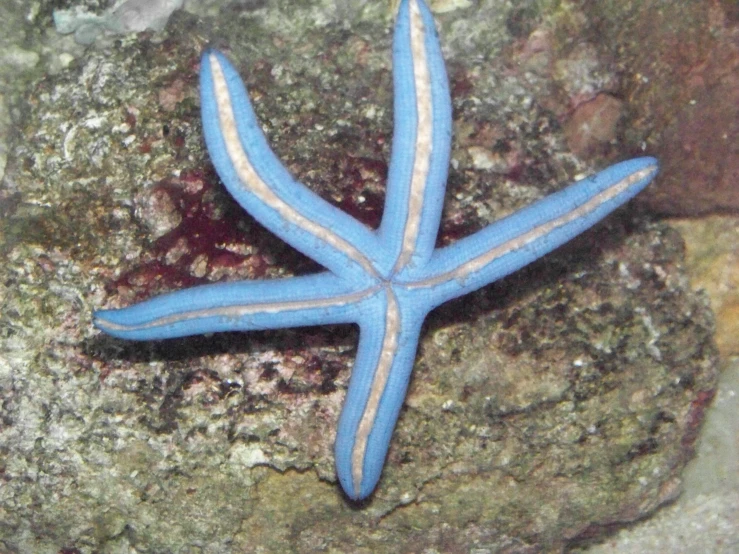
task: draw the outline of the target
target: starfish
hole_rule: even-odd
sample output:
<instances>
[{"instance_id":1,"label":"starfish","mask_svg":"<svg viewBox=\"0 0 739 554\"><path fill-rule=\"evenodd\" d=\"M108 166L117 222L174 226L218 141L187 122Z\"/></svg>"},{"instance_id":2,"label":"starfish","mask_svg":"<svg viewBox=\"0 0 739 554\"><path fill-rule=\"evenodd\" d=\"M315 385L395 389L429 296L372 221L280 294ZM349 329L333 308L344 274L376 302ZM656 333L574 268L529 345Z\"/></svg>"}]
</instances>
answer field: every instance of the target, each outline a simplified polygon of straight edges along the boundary
<instances>
[{"instance_id":1,"label":"starfish","mask_svg":"<svg viewBox=\"0 0 739 554\"><path fill-rule=\"evenodd\" d=\"M376 488L410 379L422 324L428 312L448 300L472 292L521 268L578 235L642 190L658 172L658 162L649 156L621 162L565 188L446 247L435 248L444 197L451 142L451 104L445 67L432 15L423 0L401 0L396 23L393 48L394 132L384 212L380 226L374 231L327 202L292 177L268 146L238 73L222 53L211 49L203 53L200 70L202 122L206 144L213 163L229 193L268 230L326 268L321 273L273 280L256 280L211 284L169 293L123 309L96 311L93 324L112 336L134 340L153 340L224 331L242 331L328 324L358 324L360 331L359 344L335 441L335 462L339 483L352 500L366 499Z\"/></svg>"}]
</instances>

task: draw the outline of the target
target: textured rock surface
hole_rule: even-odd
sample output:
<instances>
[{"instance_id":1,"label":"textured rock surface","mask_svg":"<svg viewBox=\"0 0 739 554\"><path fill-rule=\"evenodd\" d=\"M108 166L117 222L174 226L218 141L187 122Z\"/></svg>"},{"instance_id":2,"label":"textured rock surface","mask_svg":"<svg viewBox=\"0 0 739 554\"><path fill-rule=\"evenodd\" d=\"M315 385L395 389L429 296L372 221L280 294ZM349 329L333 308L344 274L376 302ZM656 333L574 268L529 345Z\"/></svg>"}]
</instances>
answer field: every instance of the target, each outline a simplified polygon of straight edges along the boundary
<instances>
[{"instance_id":1,"label":"textured rock surface","mask_svg":"<svg viewBox=\"0 0 739 554\"><path fill-rule=\"evenodd\" d=\"M285 551L466 551L475 548L514 552L554 549L644 516L679 492L679 474L689 457L716 379L711 317L704 298L691 292L681 268L682 244L677 234L628 207L571 245L514 276L437 311L428 321L409 395L377 496L360 510L345 503L335 483L331 445L357 338L353 327L223 335L157 343L123 343L97 334L89 325L93 307L125 304L167 289L223 278L269 278L314 270L314 266L264 232L234 204L217 183L201 143L196 80L198 57L207 37L228 48L242 70L274 148L301 180L372 226L380 219L391 123L390 37L374 3L354 20L352 32L308 7L287 20L278 9L247 11L215 32L208 22L179 13L162 43L135 36L80 58L67 72L38 82L27 97L30 107L1 188L0 345L0 479L0 538L10 551L180 551L197 548L205 552ZM483 5L480 18L488 18L487 43L475 18L439 18L452 55L449 65L455 104L456 147L441 242L449 242L557 188L557 183L588 169L568 152L559 121L568 108L619 84L591 47L581 47L560 56L556 37L526 26L537 17L505 11L493 18ZM595 150L606 159L632 146L608 143Z\"/></svg>"},{"instance_id":2,"label":"textured rock surface","mask_svg":"<svg viewBox=\"0 0 739 554\"><path fill-rule=\"evenodd\" d=\"M610 0L588 4L588 19L598 23L591 26L591 31L597 33L599 49L617 53L618 59L629 63L628 71L637 78L628 90L630 102L642 106L638 118L648 122L655 132L643 138L664 162L660 185L645 192L641 200L654 212L672 215L695 215L739 211L739 141L735 140L739 133L739 21L736 2L644 2L628 12L615 6L621 2ZM637 41L625 40L625 33L641 38Z\"/></svg>"},{"instance_id":3,"label":"textured rock surface","mask_svg":"<svg viewBox=\"0 0 739 554\"><path fill-rule=\"evenodd\" d=\"M739 421L736 416L739 411L739 360L735 357L723 361L719 391L707 416L705 425L702 431L696 459L689 465L684 474L685 492L676 503L659 512L653 517L639 525L626 529L587 550L587 554L651 554L658 551L667 554L682 554L686 552L697 552L715 554L733 554L739 541L739 446Z\"/></svg>"},{"instance_id":4,"label":"textured rock surface","mask_svg":"<svg viewBox=\"0 0 739 554\"><path fill-rule=\"evenodd\" d=\"M716 342L722 357L739 356L739 218L727 216L714 216L706 218L674 221L673 225L680 231L686 242L686 260L689 270L689 276L694 287L705 290L711 300L711 306L716 318Z\"/></svg>"}]
</instances>

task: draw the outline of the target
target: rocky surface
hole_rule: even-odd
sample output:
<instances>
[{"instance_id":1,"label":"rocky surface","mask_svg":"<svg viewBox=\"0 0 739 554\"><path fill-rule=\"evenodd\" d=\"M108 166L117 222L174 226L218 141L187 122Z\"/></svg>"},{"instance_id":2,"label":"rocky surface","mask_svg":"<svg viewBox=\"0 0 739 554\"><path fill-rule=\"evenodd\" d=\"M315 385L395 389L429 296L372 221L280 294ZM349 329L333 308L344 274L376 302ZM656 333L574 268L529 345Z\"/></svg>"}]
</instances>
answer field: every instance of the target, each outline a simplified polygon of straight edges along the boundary
<instances>
[{"instance_id":1,"label":"rocky surface","mask_svg":"<svg viewBox=\"0 0 739 554\"><path fill-rule=\"evenodd\" d=\"M627 14L614 6L618 2L606 1L591 4L587 19L597 23L590 28L597 34L599 48L629 62L627 71L641 81L629 89L629 105L640 105L639 118L655 131L644 138L645 142L664 162L660 185L646 192L640 201L646 202L652 212L670 215L691 216L723 212L737 213L739 206L739 143L736 139L739 134L739 19L736 2L669 2L644 2ZM627 35L640 37L639 41L627 40Z\"/></svg>"},{"instance_id":2,"label":"rocky surface","mask_svg":"<svg viewBox=\"0 0 739 554\"><path fill-rule=\"evenodd\" d=\"M0 539L8 551L254 551L461 551L532 552L589 540L651 513L680 492L680 473L690 457L717 378L712 319L705 297L692 292L682 267L683 245L679 235L631 205L555 254L488 288L436 310L426 325L414 377L378 493L368 504L354 507L341 496L333 473L332 439L355 349L357 331L349 327L222 335L156 343L126 343L102 336L90 327L90 313L97 307L123 305L165 290L221 279L276 278L317 269L264 231L234 204L217 181L202 145L197 96L197 61L205 43L224 48L241 69L270 141L296 177L371 226L380 220L391 131L390 35L386 7L376 2L357 12L333 13L317 2L290 12L281 4L226 5L216 18L176 13L164 35L127 36L86 51L67 69L36 81L30 89L2 187L0 309L0 453ZM587 41L564 41L559 31L571 14L496 9L483 3L475 17L438 16L455 100L455 145L441 243L452 241L548 193L595 166L638 150L639 124L626 136L629 111L608 99L630 83ZM581 111L577 124L563 125L573 111L597 99L604 109ZM603 132L582 134L589 112L605 125Z\"/></svg>"}]
</instances>

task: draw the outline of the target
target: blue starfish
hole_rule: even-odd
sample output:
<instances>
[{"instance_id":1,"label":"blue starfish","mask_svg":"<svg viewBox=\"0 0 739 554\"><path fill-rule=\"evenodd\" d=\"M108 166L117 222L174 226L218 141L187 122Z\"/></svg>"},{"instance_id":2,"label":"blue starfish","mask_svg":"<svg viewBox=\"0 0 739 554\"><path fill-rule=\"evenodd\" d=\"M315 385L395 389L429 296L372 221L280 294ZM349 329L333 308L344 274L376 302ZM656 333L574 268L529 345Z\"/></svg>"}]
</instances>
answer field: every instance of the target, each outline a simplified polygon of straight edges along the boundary
<instances>
[{"instance_id":1,"label":"blue starfish","mask_svg":"<svg viewBox=\"0 0 739 554\"><path fill-rule=\"evenodd\" d=\"M394 99L394 132L384 213L379 229L371 230L294 180L269 148L237 71L220 52L209 50L203 54L200 73L203 128L208 151L222 181L239 204L276 235L326 268L322 273L285 279L211 284L166 294L124 309L96 311L93 323L104 332L124 339L152 340L215 332L350 323L360 325L359 345L335 442L336 469L341 486L351 499L366 499L377 485L410 378L422 323L431 309L508 275L578 235L643 189L658 172L657 160L646 157L619 163L545 198L449 246L435 249L450 155L451 105L444 63L431 12L422 0L402 0L395 28L393 53Z\"/></svg>"}]
</instances>

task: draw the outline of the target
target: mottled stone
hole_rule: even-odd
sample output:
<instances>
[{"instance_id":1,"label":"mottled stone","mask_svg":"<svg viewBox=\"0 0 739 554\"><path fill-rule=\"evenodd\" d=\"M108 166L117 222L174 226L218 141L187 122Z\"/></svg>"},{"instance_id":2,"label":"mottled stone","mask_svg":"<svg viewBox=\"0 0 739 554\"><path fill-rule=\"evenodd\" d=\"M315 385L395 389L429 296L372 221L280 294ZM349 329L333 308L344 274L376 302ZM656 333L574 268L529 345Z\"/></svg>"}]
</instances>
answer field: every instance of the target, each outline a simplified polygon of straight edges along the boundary
<instances>
[{"instance_id":1,"label":"mottled stone","mask_svg":"<svg viewBox=\"0 0 739 554\"><path fill-rule=\"evenodd\" d=\"M724 67L732 67L732 72L722 76L699 76L700 84L689 92L691 98L667 128L663 136L660 151L665 160L663 184L652 194L647 195L645 201L657 212L690 216L714 213L739 212L739 33L738 29L733 59L724 60L720 72L724 73Z\"/></svg>"},{"instance_id":2,"label":"mottled stone","mask_svg":"<svg viewBox=\"0 0 739 554\"><path fill-rule=\"evenodd\" d=\"M572 151L579 156L585 158L589 157L600 148L608 145L617 138L617 126L623 114L623 102L607 94L600 94L593 100L580 105L567 122L564 129L568 144Z\"/></svg>"},{"instance_id":3,"label":"mottled stone","mask_svg":"<svg viewBox=\"0 0 739 554\"><path fill-rule=\"evenodd\" d=\"M714 216L700 219L675 220L671 222L684 236L686 244L686 264L692 284L695 288L704 289L711 300L711 306L716 316L716 342L722 357L739 356L739 218L729 216Z\"/></svg>"},{"instance_id":4,"label":"mottled stone","mask_svg":"<svg viewBox=\"0 0 739 554\"><path fill-rule=\"evenodd\" d=\"M182 7L183 0L125 0L116 2L102 13L96 13L100 7L95 5L92 11L88 11L83 3L78 3L70 9L55 9L53 13L54 22L57 32L64 34L73 33L76 41L80 44L87 45L93 43L102 33L117 34L123 34L148 30L162 31L173 11Z\"/></svg>"},{"instance_id":5,"label":"mottled stone","mask_svg":"<svg viewBox=\"0 0 739 554\"><path fill-rule=\"evenodd\" d=\"M585 3L583 8L596 24L591 27L601 51L611 53L631 76L623 96L631 104L640 108L626 133L630 141L641 141L663 161L663 171L656 187L651 187L639 198L654 212L673 215L696 215L739 210L739 118L739 22L732 2L689 2L646 0L626 11L619 0Z\"/></svg>"},{"instance_id":6,"label":"mottled stone","mask_svg":"<svg viewBox=\"0 0 739 554\"><path fill-rule=\"evenodd\" d=\"M125 343L98 334L90 325L92 308L127 304L162 291L218 279L273 278L312 271L317 267L265 232L228 197L215 176L203 148L197 92L198 55L208 40L225 49L241 69L270 142L298 179L365 222L375 226L381 213L392 123L389 20L377 18L387 7L378 1L344 19L318 2L225 6L218 21L176 13L164 37L133 36L101 50L90 49L64 72L35 82L1 188L0 256L0 532L3 548L13 551L266 552L553 551L645 516L680 492L680 471L690 457L716 378L712 317L704 297L691 291L682 268L683 244L677 233L629 206L571 244L505 280L436 311L427 321L410 391L377 495L361 508L346 503L334 478L332 442L356 347L357 331L348 326L192 338L155 343ZM448 243L550 192L590 169L568 151L560 120L599 83L614 82L612 67L593 65L592 48L571 53L565 72L590 68L571 90L518 66L530 53L518 39L545 19L569 21L563 13L515 12L483 3L474 11L457 10L438 18L449 61L457 130L441 243ZM564 43L555 29L548 55L554 64ZM629 146L614 140L604 158L622 157ZM480 167L481 152L497 163Z\"/></svg>"}]
</instances>

